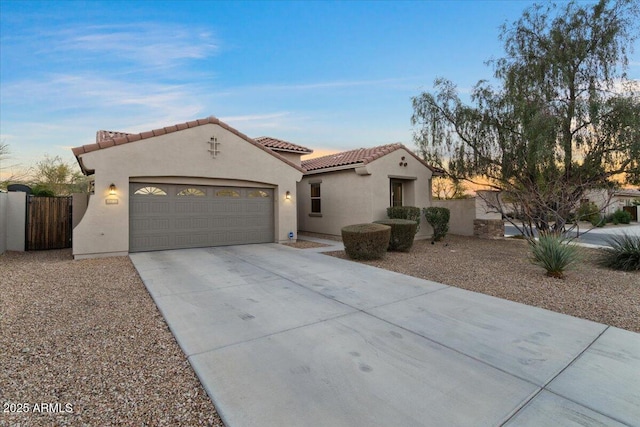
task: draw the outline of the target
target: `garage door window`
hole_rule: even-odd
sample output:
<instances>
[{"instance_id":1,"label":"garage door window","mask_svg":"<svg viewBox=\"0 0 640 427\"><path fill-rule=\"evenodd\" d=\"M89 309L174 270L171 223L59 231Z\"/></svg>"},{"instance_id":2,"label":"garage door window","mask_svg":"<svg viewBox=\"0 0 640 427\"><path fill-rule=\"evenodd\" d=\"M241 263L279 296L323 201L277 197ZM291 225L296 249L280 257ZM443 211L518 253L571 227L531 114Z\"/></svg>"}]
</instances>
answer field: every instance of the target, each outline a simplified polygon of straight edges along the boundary
<instances>
[{"instance_id":1,"label":"garage door window","mask_svg":"<svg viewBox=\"0 0 640 427\"><path fill-rule=\"evenodd\" d=\"M234 190L224 189L225 190L220 190L216 192L216 196L219 197L240 197L240 193Z\"/></svg>"},{"instance_id":2,"label":"garage door window","mask_svg":"<svg viewBox=\"0 0 640 427\"><path fill-rule=\"evenodd\" d=\"M158 187L152 186L146 186L140 188L136 190L134 194L137 195L163 196L167 195L166 191Z\"/></svg>"},{"instance_id":3,"label":"garage door window","mask_svg":"<svg viewBox=\"0 0 640 427\"><path fill-rule=\"evenodd\" d=\"M178 196L192 196L201 197L205 196L205 194L202 190L195 188L186 188L177 193Z\"/></svg>"},{"instance_id":4,"label":"garage door window","mask_svg":"<svg viewBox=\"0 0 640 427\"><path fill-rule=\"evenodd\" d=\"M269 194L267 192L259 190L253 190L255 191L251 191L248 193L248 197L253 198L257 197L260 198L268 198L269 196Z\"/></svg>"}]
</instances>

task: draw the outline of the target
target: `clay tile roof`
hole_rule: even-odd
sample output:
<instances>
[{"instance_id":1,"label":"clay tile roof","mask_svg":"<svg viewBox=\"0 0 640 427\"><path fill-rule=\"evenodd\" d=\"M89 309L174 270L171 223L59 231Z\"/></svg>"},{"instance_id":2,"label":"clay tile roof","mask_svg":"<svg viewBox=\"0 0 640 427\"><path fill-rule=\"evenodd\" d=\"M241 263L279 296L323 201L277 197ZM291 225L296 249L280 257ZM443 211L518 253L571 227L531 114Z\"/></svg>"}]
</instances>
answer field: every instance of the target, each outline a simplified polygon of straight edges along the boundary
<instances>
[{"instance_id":1,"label":"clay tile roof","mask_svg":"<svg viewBox=\"0 0 640 427\"><path fill-rule=\"evenodd\" d=\"M258 143L275 151L282 151L299 153L304 154L309 154L313 152L313 150L302 146L278 139L270 137L262 136L253 139Z\"/></svg>"},{"instance_id":2,"label":"clay tile roof","mask_svg":"<svg viewBox=\"0 0 640 427\"><path fill-rule=\"evenodd\" d=\"M402 147L401 143L392 144L368 148L361 148L324 156L303 161L302 166L305 170L310 171L350 165L365 164L374 160L397 149Z\"/></svg>"},{"instance_id":3,"label":"clay tile roof","mask_svg":"<svg viewBox=\"0 0 640 427\"><path fill-rule=\"evenodd\" d=\"M383 156L399 149L403 148L415 158L434 172L436 170L427 164L410 150L400 143L395 143L368 148L361 148L320 157L303 161L302 166L307 172L333 168L342 166L359 165L365 165Z\"/></svg>"},{"instance_id":4,"label":"clay tile roof","mask_svg":"<svg viewBox=\"0 0 640 427\"><path fill-rule=\"evenodd\" d=\"M305 172L302 168L286 159L276 152L268 148L216 118L217 117L211 116L204 119L195 120L145 132L134 134L110 131L98 131L96 135L96 143L73 148L71 148L83 172L88 175L94 172L85 168L81 156L82 154L114 146L133 142L186 129L208 124L215 124L234 134L268 153L276 157L285 163L302 172Z\"/></svg>"}]
</instances>

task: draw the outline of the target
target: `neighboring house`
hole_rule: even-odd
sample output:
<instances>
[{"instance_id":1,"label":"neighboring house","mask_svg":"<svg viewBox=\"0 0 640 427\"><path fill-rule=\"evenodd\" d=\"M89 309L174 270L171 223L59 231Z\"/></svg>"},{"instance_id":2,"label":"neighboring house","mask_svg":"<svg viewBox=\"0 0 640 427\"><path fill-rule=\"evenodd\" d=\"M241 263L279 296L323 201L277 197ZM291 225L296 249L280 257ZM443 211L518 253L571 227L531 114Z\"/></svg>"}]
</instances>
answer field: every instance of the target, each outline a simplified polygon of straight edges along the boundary
<instances>
[{"instance_id":1,"label":"neighboring house","mask_svg":"<svg viewBox=\"0 0 640 427\"><path fill-rule=\"evenodd\" d=\"M598 190L591 190L585 193L582 202L591 202L595 203L605 216L612 214L617 210L621 210L626 206L632 206L635 200L640 201L640 190L630 189L609 190L605 189Z\"/></svg>"},{"instance_id":2,"label":"neighboring house","mask_svg":"<svg viewBox=\"0 0 640 427\"><path fill-rule=\"evenodd\" d=\"M342 161L335 155L304 162L310 170L304 170L300 157L313 152L308 148L270 137L251 138L213 117L136 134L105 131L97 132L96 143L72 149L84 174L93 175L93 190L83 215L73 230L73 253L75 258L123 255L131 252L254 243L283 242L296 238L297 229L338 235L341 226L356 222L366 222L386 218L386 207L393 205L430 206L432 170L401 144L344 152ZM427 227L423 225L420 238L428 235ZM312 187L322 192L311 194Z\"/></svg>"},{"instance_id":3,"label":"neighboring house","mask_svg":"<svg viewBox=\"0 0 640 427\"><path fill-rule=\"evenodd\" d=\"M433 169L402 144L397 143L370 148L363 148L325 156L303 161L302 166L305 170L304 177L297 187L298 230L340 236L342 227L356 223L365 223L387 218L387 206L415 206L421 208L431 206L431 180L434 173ZM432 230L423 219L417 239L430 238Z\"/></svg>"}]
</instances>

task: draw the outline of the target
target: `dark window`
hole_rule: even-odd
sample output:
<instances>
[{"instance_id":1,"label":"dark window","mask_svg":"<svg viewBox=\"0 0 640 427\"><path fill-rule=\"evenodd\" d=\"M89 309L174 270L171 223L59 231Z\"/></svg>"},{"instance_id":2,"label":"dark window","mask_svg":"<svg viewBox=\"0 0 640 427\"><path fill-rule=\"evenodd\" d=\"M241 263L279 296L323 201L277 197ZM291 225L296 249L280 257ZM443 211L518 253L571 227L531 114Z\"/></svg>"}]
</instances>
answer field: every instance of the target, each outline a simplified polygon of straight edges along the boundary
<instances>
[{"instance_id":1,"label":"dark window","mask_svg":"<svg viewBox=\"0 0 640 427\"><path fill-rule=\"evenodd\" d=\"M321 213L321 198L320 183L311 184L311 213Z\"/></svg>"},{"instance_id":2,"label":"dark window","mask_svg":"<svg viewBox=\"0 0 640 427\"><path fill-rule=\"evenodd\" d=\"M390 191L390 204L392 207L399 206L403 206L403 182L395 180L391 180Z\"/></svg>"}]
</instances>

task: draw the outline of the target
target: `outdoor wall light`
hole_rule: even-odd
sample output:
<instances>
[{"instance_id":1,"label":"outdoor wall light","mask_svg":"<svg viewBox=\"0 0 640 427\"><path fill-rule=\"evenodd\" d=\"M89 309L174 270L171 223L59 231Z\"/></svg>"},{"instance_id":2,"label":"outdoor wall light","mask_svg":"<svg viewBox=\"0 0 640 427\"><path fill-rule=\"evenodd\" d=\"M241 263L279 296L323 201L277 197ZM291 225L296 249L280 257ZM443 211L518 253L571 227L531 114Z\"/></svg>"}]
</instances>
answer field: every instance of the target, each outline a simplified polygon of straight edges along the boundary
<instances>
[{"instance_id":1,"label":"outdoor wall light","mask_svg":"<svg viewBox=\"0 0 640 427\"><path fill-rule=\"evenodd\" d=\"M114 183L112 183L109 187L109 194L112 195L116 195L116 191L117 189Z\"/></svg>"},{"instance_id":2,"label":"outdoor wall light","mask_svg":"<svg viewBox=\"0 0 640 427\"><path fill-rule=\"evenodd\" d=\"M291 194L290 191L286 191L285 195L285 199L288 200L292 199L291 198Z\"/></svg>"}]
</instances>

